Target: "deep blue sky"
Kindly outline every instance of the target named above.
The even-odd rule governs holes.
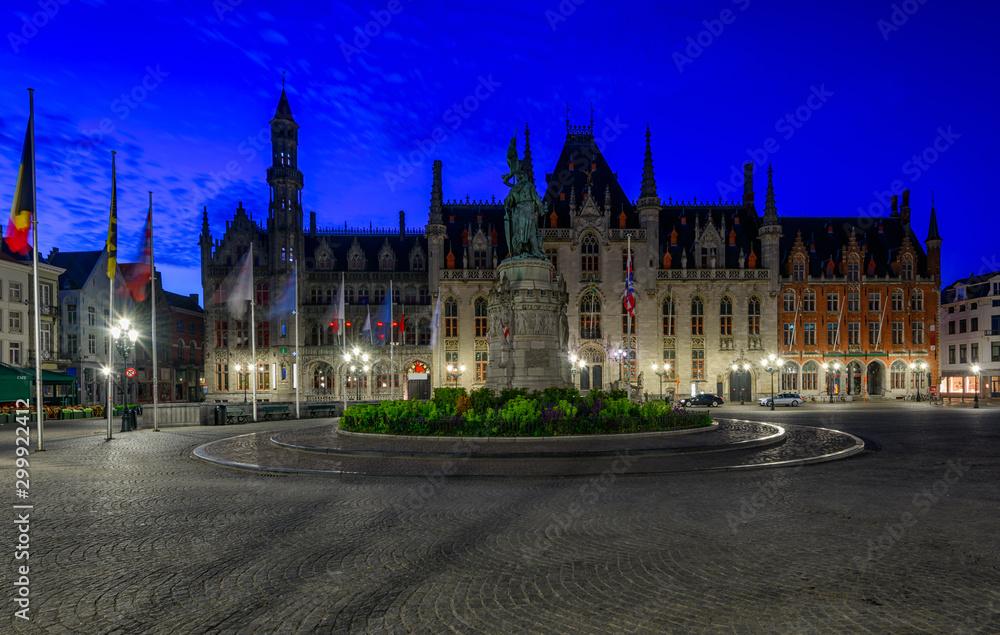
[[[505,147],[514,129],[530,122],[536,175],[551,171],[565,136],[566,102],[574,125],[589,122],[592,102],[597,134],[617,120],[619,132],[603,151],[632,199],[638,197],[646,123],[650,124],[660,197],[719,199],[719,182],[772,137],[776,198],[780,215],[856,215],[898,180],[912,189],[913,224],[924,238],[933,189],[944,243],[944,281],[1000,267],[994,192],[998,167],[997,3],[911,2],[892,30],[892,2],[807,3],[750,1],[604,3],[593,0],[456,4],[439,1],[305,2],[279,3],[250,0],[122,1],[68,0],[46,21],[36,0],[9,0],[0,18],[0,187],[5,211],[9,205],[28,111],[26,87],[35,88],[41,251],[103,249],[110,192],[110,149],[119,151],[120,258],[136,257],[149,189],[157,199],[156,258],[168,290],[201,294],[197,240],[202,200],[208,205],[212,231],[217,238],[240,200],[260,219],[266,218],[266,153],[250,152],[247,140],[265,129],[277,103],[284,68],[293,115],[301,127],[299,165],[305,176],[305,211],[316,211],[320,226],[360,222],[394,226],[402,209],[413,227],[427,222],[431,159],[443,160],[445,198],[504,196]],[[411,175],[390,185],[387,174],[400,175],[400,159],[421,148],[439,126],[447,136]],[[402,8],[369,42],[355,41],[356,31],[388,8]],[[465,119],[456,117],[451,107],[472,96],[484,80],[492,84]],[[934,145],[940,131],[951,132],[934,161],[917,168],[909,161]],[[806,121],[777,124],[796,109]],[[142,100],[127,106],[120,98],[132,90]],[[345,57],[342,43],[367,45]],[[756,192],[765,190],[764,170],[757,169]],[[23,20],[34,17],[45,26],[25,29]]]

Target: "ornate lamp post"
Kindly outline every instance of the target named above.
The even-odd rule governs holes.
[[[781,371],[784,362],[781,358],[771,354],[761,362],[764,369],[771,377],[771,391],[770,410],[774,412],[774,373]]]
[[[831,363],[824,363],[822,366],[825,372],[828,386],[829,403],[832,404],[833,388],[833,379],[835,373],[839,373],[840,367],[839,361],[835,361]]]
[[[663,390],[662,392],[663,377],[669,374],[671,368],[669,362],[664,362],[663,364],[658,366],[655,362],[651,364],[651,368],[654,373],[658,375],[660,384],[659,389],[659,396],[662,401],[663,397]]]
[[[611,357],[616,360],[619,364],[619,382],[623,381],[624,376],[623,373],[623,361],[626,355],[625,349],[618,348],[611,353]]]
[[[979,408],[979,395],[980,389],[981,367],[978,365],[973,365],[971,370],[976,376],[976,390],[974,402],[974,408]]]
[[[134,429],[134,424],[133,414],[128,404],[129,397],[127,371],[128,367],[128,357],[139,335],[138,331],[131,327],[130,319],[122,317],[111,329],[111,334],[117,349],[123,360],[123,374],[122,385],[123,405],[122,424],[121,433]]]
[[[249,365],[245,365],[235,364],[233,369],[237,372],[237,377],[243,380],[239,383],[243,383],[244,389],[244,402],[247,403],[247,389],[249,370]]]
[[[586,362],[583,358],[578,358],[575,354],[570,356],[569,359],[571,366],[571,373],[573,378],[572,380],[575,385],[576,382],[576,375],[582,372],[586,366]],[[581,391],[582,389],[582,382],[581,384]]]
[[[344,402],[344,407],[346,410],[347,390],[347,378],[346,369],[349,369],[356,382],[356,399],[360,401],[360,377],[356,372],[360,367],[367,374],[370,368],[368,364],[370,358],[367,352],[363,351],[360,347],[356,346],[348,352],[345,352],[342,357],[345,363]]]
[[[911,370],[915,372],[915,380],[917,392],[916,397],[916,401],[921,401],[920,390],[921,372],[929,367],[925,362],[918,361],[910,365]]]
[[[748,363],[744,363],[742,367],[737,363],[732,363],[732,371],[740,373],[741,378],[745,372],[749,376],[750,367]],[[741,386],[740,391],[740,405],[745,405],[745,388]]]
[[[448,363],[446,367],[447,378],[448,382],[457,384],[458,380],[462,373],[464,373],[466,369],[466,365],[458,365]]]

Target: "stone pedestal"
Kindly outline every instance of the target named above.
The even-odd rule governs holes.
[[[549,260],[531,259],[504,260],[497,268],[498,278],[490,293],[488,304],[488,315],[490,331],[489,364],[486,386],[496,391],[511,387],[516,388],[525,387],[532,390],[572,384],[567,354],[568,334],[567,311],[568,295],[565,288],[565,282],[558,278]]]

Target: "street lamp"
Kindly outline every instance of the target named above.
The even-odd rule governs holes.
[[[920,390],[920,383],[922,371],[928,368],[928,364],[919,361],[911,364],[910,368],[914,371],[915,375],[916,391],[917,389],[916,400],[917,402],[921,401]]]
[[[745,371],[749,377],[750,366],[748,363],[744,363],[741,368],[738,363],[732,363],[732,372],[740,372],[740,378]],[[745,389],[741,384],[740,393],[740,405],[745,405]]]
[[[466,368],[465,364],[459,365],[449,363],[446,366],[446,371],[448,375],[445,379],[450,383],[457,383],[460,376],[465,372]]]
[[[822,366],[826,375],[828,387],[829,403],[832,403],[834,374],[839,373],[840,367],[839,361],[835,361],[831,363],[824,363]],[[830,372],[831,369],[833,373]]]
[[[360,378],[356,371],[360,368],[367,374],[370,367],[368,364],[370,358],[367,352],[364,352],[360,347],[356,346],[350,351],[344,353],[342,357],[345,362],[345,369],[349,368],[356,383],[356,398],[360,401]],[[344,398],[344,406],[346,410],[347,388],[347,376],[345,371]]]
[[[129,397],[127,372],[128,366],[128,357],[139,335],[138,331],[131,327],[130,319],[122,317],[117,324],[111,328],[111,334],[119,353],[122,357],[125,370],[123,373],[125,376],[122,381],[123,401],[122,427],[120,432],[124,432],[134,429],[134,421],[133,414],[128,404]]]
[[[659,366],[655,363],[651,364],[652,371],[658,375],[660,383],[659,392],[660,399],[663,400],[663,393],[662,389],[663,377],[669,374],[671,368],[669,362],[665,362]]]
[[[234,370],[236,371],[238,379],[242,376],[242,381],[239,383],[243,383],[244,387],[244,402],[247,403],[247,385],[249,381],[249,375],[250,365],[246,365],[234,364]]]
[[[976,376],[976,390],[974,404],[974,408],[979,408],[979,399],[980,385],[981,369],[979,365],[972,365],[972,371]]]
[[[619,382],[623,381],[623,361],[626,355],[626,351],[620,348],[611,353],[611,357],[617,360],[619,364]]]
[[[782,368],[784,362],[785,361],[771,353],[767,358],[762,360],[762,365],[771,377],[771,391],[770,410],[774,411],[774,373],[779,372]]]
[[[583,358],[579,358],[575,355],[571,355],[569,359],[571,366],[572,382],[576,382],[575,378],[577,374],[582,373],[586,366],[586,362]],[[582,389],[582,376],[581,378],[581,391]]]

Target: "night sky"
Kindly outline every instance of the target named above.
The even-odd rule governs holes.
[[[607,141],[602,150],[632,199],[638,196],[647,122],[650,127],[660,197],[738,200],[743,192],[731,172],[748,159],[772,163],[779,215],[862,216],[886,204],[892,184],[910,188],[916,234],[925,238],[933,189],[943,240],[943,281],[1000,268],[994,189],[998,167],[997,3],[855,2],[824,3],[740,1],[607,3],[594,0],[475,3],[390,1],[273,3],[257,0],[117,1],[81,0],[7,0],[0,18],[0,192],[8,213],[28,112],[27,87],[35,88],[41,251],[103,249],[110,194],[110,150],[118,151],[120,260],[137,259],[149,189],[156,199],[156,259],[168,291],[201,294],[197,237],[204,203],[217,239],[240,200],[260,220],[266,219],[268,148],[253,139],[267,137],[285,69],[290,105],[300,127],[299,168],[304,172],[306,213],[316,211],[319,226],[365,223],[394,227],[402,208],[410,226],[423,227],[428,217],[432,159],[444,161],[444,198],[503,196],[506,146],[512,133],[530,123],[536,178],[552,169],[565,137],[566,106],[573,124],[588,124],[593,110],[595,133]],[[755,190],[765,190],[764,169],[758,166]]]

